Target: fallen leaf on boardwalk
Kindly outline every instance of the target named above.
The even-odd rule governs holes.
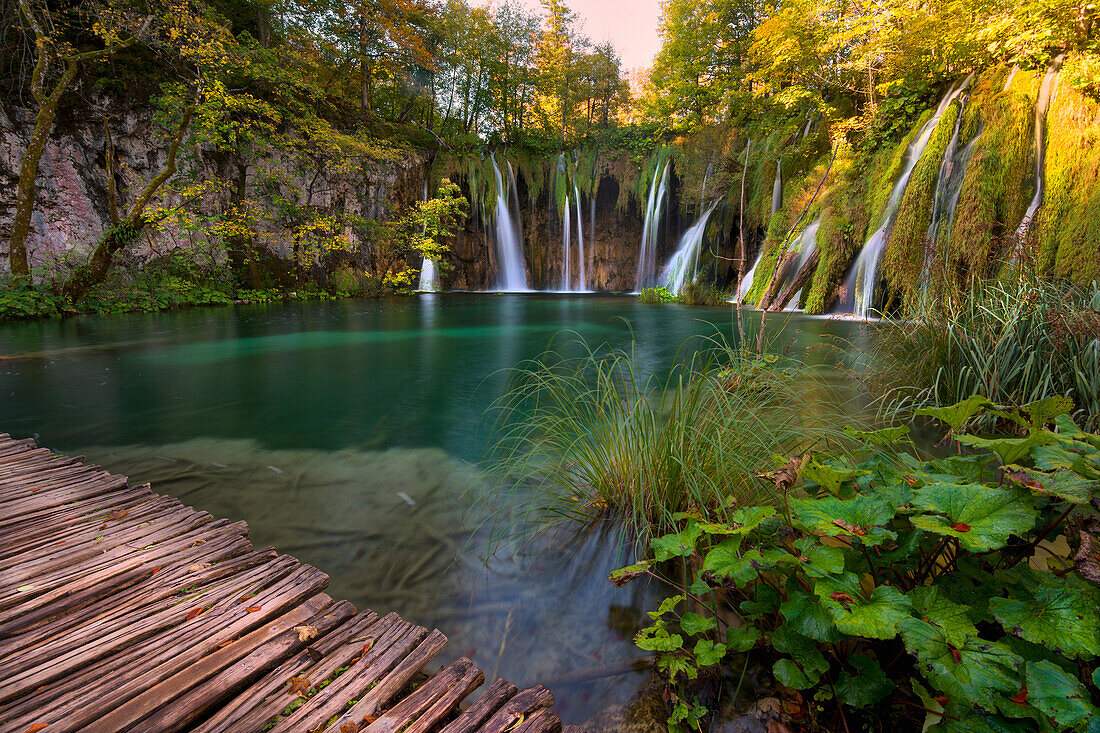
[[[110,512],[109,518],[112,520],[120,520],[127,516],[129,511],[128,509],[122,509],[120,510],[114,510]]]
[[[48,727],[48,725],[43,723],[35,723],[30,726],[24,733],[35,733],[44,729]]]
[[[35,590],[37,586],[33,585],[26,585],[17,588],[16,591],[19,592],[27,592]]]
[[[192,565],[188,567],[188,572],[198,572],[209,568],[213,565],[207,561],[202,563],[197,563]]]
[[[252,613],[257,612],[262,610],[262,606],[251,606],[246,609],[247,613]]]
[[[525,718],[525,714],[519,713],[513,713],[518,717],[505,729],[505,733],[516,729],[523,722]]]
[[[348,721],[341,725],[339,729],[339,733],[357,733],[358,727],[354,722]]]
[[[304,677],[295,676],[290,678],[289,683],[289,692],[292,694],[297,694],[306,697],[308,694],[310,687],[310,683],[308,679]]]
[[[184,620],[189,620],[193,619],[202,613],[205,609],[202,607],[197,607],[188,612]]]
[[[364,656],[370,651],[373,646],[374,640],[372,639],[363,645],[360,656]]]
[[[379,718],[376,716],[366,716],[364,719],[363,723],[367,725],[368,725],[376,721]]]
[[[300,642],[305,642],[312,638],[316,637],[319,633],[319,631],[316,627],[309,625],[303,625],[294,627],[294,631],[297,631]]]
[[[219,644],[218,646],[219,648],[223,648],[231,644],[237,640],[235,639],[230,639]]]

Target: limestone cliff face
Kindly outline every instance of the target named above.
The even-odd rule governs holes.
[[[114,108],[109,100],[98,98],[84,109],[62,109],[40,162],[34,215],[27,245],[32,267],[51,266],[86,255],[109,225],[106,178],[106,139],[102,120],[108,117],[117,160],[119,207],[123,211],[148,180],[161,171],[165,162],[166,141],[155,131],[151,108]],[[278,203],[285,200],[326,213],[341,213],[347,222],[358,218],[381,219],[389,209],[419,199],[427,155],[411,150],[392,161],[348,171],[289,156],[256,155],[254,159],[242,159],[189,143],[181,153],[176,181],[196,180],[213,182],[200,199],[187,202],[164,186],[160,206],[170,208],[185,204],[200,216],[214,216],[227,210],[241,182],[248,189],[256,244],[272,255],[287,258],[293,250],[292,237]],[[0,268],[7,269],[7,245],[14,216],[16,189],[21,163],[34,123],[33,112],[0,103]],[[212,238],[198,226],[182,226],[169,217],[160,228],[146,230],[134,254],[138,257],[160,255],[179,247],[210,246]],[[349,225],[342,232],[358,254],[370,247],[364,229]],[[284,171],[276,184],[266,173],[275,168]]]

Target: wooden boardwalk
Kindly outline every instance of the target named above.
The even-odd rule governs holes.
[[[0,733],[82,731],[251,731],[369,731],[373,733],[555,732],[562,729],[550,691],[541,685],[522,691],[500,678],[462,710],[460,706],[484,681],[483,671],[465,657],[429,675],[422,672],[447,644],[444,634],[406,622],[395,614],[380,616],[326,596],[327,575],[271,548],[253,548],[244,523],[218,519],[84,462],[0,434]]]

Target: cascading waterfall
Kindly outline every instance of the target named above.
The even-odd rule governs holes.
[[[642,238],[638,261],[637,274],[637,286],[639,290],[650,284],[655,273],[656,263],[656,251],[659,220],[662,213],[667,195],[668,173],[668,163],[666,161],[657,165],[648,194]]]
[[[1044,172],[1045,164],[1044,130],[1046,113],[1052,94],[1052,87],[1058,77],[1060,65],[1063,57],[1059,55],[1047,70],[1042,81],[1038,98],[1035,105],[1034,134],[1035,176],[1035,187],[1033,196],[1024,217],[1014,234],[1018,245],[1025,239],[1042,203],[1045,180]],[[1018,258],[1018,246],[1012,257],[1013,262]]]
[[[432,259],[425,257],[423,260],[420,275],[418,290],[424,292],[436,292],[439,288],[435,264]],[[422,195],[422,200],[427,202],[428,196],[428,183],[427,178],[425,178]]]
[[[529,291],[526,278],[526,273],[522,251],[522,239],[521,230],[516,222],[519,212],[515,212],[515,218],[509,205],[510,189],[505,187],[501,171],[494,156],[492,160],[497,195],[495,211],[496,242],[499,266],[497,281],[497,289],[504,291]]]
[[[708,208],[690,228],[684,232],[679,243],[678,248],[666,266],[662,275],[662,280],[666,289],[671,293],[679,294],[685,285],[694,279],[699,254],[704,237],[707,223],[710,216],[717,206],[717,202]]]
[[[795,250],[799,255],[797,266],[790,270],[792,278],[796,277],[805,265],[816,248],[816,235],[821,223],[820,216],[803,230],[798,239]],[[802,289],[798,289],[790,298],[785,310],[796,310],[801,298]]]
[[[882,226],[866,241],[845,284],[845,289],[852,297],[850,311],[861,318],[867,318],[873,305],[874,290],[877,283],[878,265],[894,223],[894,219],[911,176],[937,124],[949,105],[969,84],[973,77],[972,73],[962,84],[950,90],[941,101],[932,117],[921,129],[908,148],[905,167],[894,186],[885,209]]]
[[[575,210],[577,232],[578,254],[578,268],[579,284],[577,290],[582,292],[587,290],[586,260],[582,218],[583,212],[581,205],[579,190],[575,182],[574,184]]]
[[[563,219],[563,233],[562,237],[563,257],[562,283],[561,288],[562,291],[570,291],[572,286],[571,273],[571,222],[570,199],[566,197],[564,206]]]

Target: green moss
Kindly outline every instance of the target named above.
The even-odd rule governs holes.
[[[923,267],[925,247],[939,173],[943,157],[953,135],[960,108],[959,103],[952,103],[944,113],[932,134],[920,160],[911,175],[880,265],[880,270],[889,287],[900,294],[909,303],[919,291],[919,281]]]
[[[1082,284],[1100,279],[1100,105],[1071,88],[1061,87],[1048,114],[1046,124],[1046,188],[1035,234],[1041,274]]]
[[[949,244],[949,261],[963,281],[987,277],[996,271],[995,263],[1003,249],[1002,242],[1005,236],[1012,233],[1022,220],[1031,197],[1034,183],[1034,97],[1016,92],[1017,88],[1034,88],[1028,81],[1029,72],[1020,71],[1008,91],[1001,91],[987,84],[975,91],[970,104],[979,117],[981,133],[974,147],[963,182]]]

